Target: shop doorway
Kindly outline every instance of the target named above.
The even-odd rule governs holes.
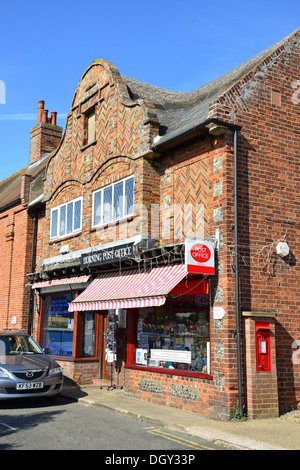
[[[98,312],[99,324],[98,334],[99,354],[99,379],[109,380],[110,378],[110,368],[106,360],[105,352],[106,344],[106,322],[107,312],[103,311],[99,311],[101,312]]]
[[[111,311],[99,312],[99,322],[100,326],[99,331],[99,352],[100,350],[99,359],[99,378],[105,380],[111,381],[112,377],[114,383],[118,384],[122,382],[121,375],[122,368],[126,359],[126,347],[127,339],[126,328],[119,324],[117,315],[115,326],[112,331],[110,328],[111,322]],[[112,349],[112,343],[114,343],[114,347]]]

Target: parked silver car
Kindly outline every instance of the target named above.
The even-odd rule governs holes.
[[[14,398],[40,396],[54,397],[61,392],[63,383],[63,376],[62,369],[57,362],[47,355],[33,339],[32,337],[19,330],[5,329],[7,330],[0,330],[0,400]]]

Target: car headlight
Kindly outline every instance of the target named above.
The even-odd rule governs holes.
[[[0,378],[9,378],[11,379],[12,377],[10,373],[4,369],[5,368],[0,367]]]
[[[62,373],[62,367],[58,366],[59,367],[54,367],[49,370],[49,376],[56,375]]]

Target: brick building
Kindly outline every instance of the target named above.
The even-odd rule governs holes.
[[[36,270],[28,276],[35,298],[32,313],[34,335],[62,365],[66,374],[79,383],[90,383],[96,379],[113,381],[123,386],[128,395],[225,419],[237,408],[241,415],[245,409],[251,418],[278,416],[279,412],[298,405],[300,394],[298,349],[299,333],[299,180],[299,29],[293,34],[221,77],[190,93],[168,91],[122,76],[112,63],[100,60],[93,62],[84,73],[76,89],[60,144],[46,159],[42,180],[31,183],[30,196],[36,220]],[[189,239],[194,243],[194,257],[203,258],[209,248],[215,259],[214,273],[210,273],[206,261],[196,263],[199,274],[187,273],[186,262],[189,255]]]
[[[34,270],[36,233],[35,215],[31,210],[38,201],[42,184],[42,177],[48,155],[58,144],[62,135],[62,128],[56,125],[56,115],[55,111],[48,120],[47,112],[44,108],[44,102],[40,100],[39,105],[37,123],[31,131],[30,140],[30,147],[29,164],[21,170],[7,178],[0,183],[0,254],[1,258],[0,299],[0,328],[19,328],[29,332],[31,319],[30,315],[32,304],[32,293],[28,283],[27,274]],[[36,194],[38,199],[34,200]],[[31,195],[30,188],[32,182]]]

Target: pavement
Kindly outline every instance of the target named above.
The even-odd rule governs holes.
[[[276,418],[250,420],[236,420],[224,421],[210,418],[200,414],[152,403],[126,396],[124,389],[118,388],[102,388],[98,385],[87,385],[79,386],[66,379],[63,388],[62,395],[77,401],[83,405],[100,407],[115,413],[149,423],[155,426],[177,431],[201,438],[233,450],[300,450],[300,410],[291,412]]]

